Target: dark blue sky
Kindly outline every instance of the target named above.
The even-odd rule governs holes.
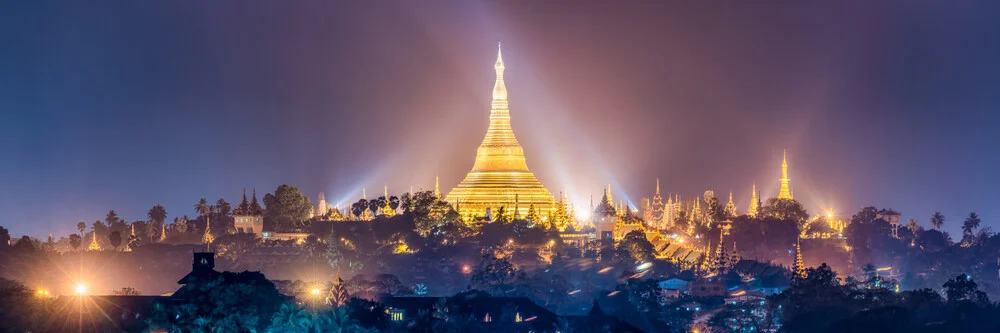
[[[1000,121],[1000,4],[984,1],[825,4],[819,1],[622,3],[516,2],[305,2],[91,1],[81,2],[9,1],[0,4],[0,224],[19,234],[71,233],[77,220],[92,222],[114,208],[129,220],[144,218],[150,205],[165,204],[170,217],[188,214],[199,197],[237,199],[243,187],[271,191],[282,182],[296,185],[313,198],[322,190],[332,202],[357,197],[362,186],[377,194],[386,183],[393,192],[431,186],[437,173],[446,192],[468,171],[486,127],[496,42],[503,41],[514,129],[527,153],[529,166],[554,193],[565,187],[581,206],[606,183],[633,202],[651,193],[656,176],[665,190],[690,197],[710,188],[723,195],[732,189],[742,211],[755,180],[766,196],[776,195],[781,149],[788,149],[793,191],[813,214],[830,209],[847,216],[865,204],[894,208],[926,225],[932,212],[942,210],[954,235],[967,212],[978,211],[986,226],[1000,227],[998,205]]]

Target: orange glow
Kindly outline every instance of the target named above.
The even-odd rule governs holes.
[[[87,286],[84,284],[80,283],[76,285],[74,289],[74,292],[79,295],[86,295],[87,293]]]

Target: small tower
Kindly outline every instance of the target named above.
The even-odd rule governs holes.
[[[203,243],[208,244],[210,244],[214,242],[214,237],[211,232],[210,222],[210,218],[206,217],[206,221],[205,232],[202,239]]]
[[[129,244],[133,241],[132,240],[137,238],[136,234],[135,236],[134,224],[134,223],[130,224],[130,234],[125,243],[125,248],[124,246],[123,252],[131,252],[132,250]],[[52,237],[50,234],[50,241]]]
[[[787,153],[783,152],[783,159],[781,169],[780,187],[779,190],[778,199],[786,199],[793,200],[793,195],[789,186],[790,179],[788,177],[788,168],[786,154]]]
[[[321,191],[318,196],[319,201],[317,209],[316,215],[321,216],[326,216],[328,212],[329,208],[328,209],[327,203],[325,199],[325,194]]]
[[[164,242],[166,238],[165,221],[161,222],[161,227],[159,239],[159,242]]]
[[[664,212],[665,206],[662,200],[662,197],[660,191],[660,186],[659,177],[656,180],[656,187],[654,195],[651,203],[652,207],[652,221],[648,221],[654,228],[659,229],[665,229],[666,227],[664,219],[665,219]]]
[[[436,175],[435,180],[435,184],[434,195],[439,201],[441,198],[441,193],[439,187],[439,176]]]
[[[757,191],[755,185],[755,181],[752,186],[752,192],[750,202],[748,206],[747,215],[752,218],[756,218],[758,216],[760,207],[760,202],[759,195]]]
[[[727,218],[732,218],[736,216],[737,216],[736,209],[736,207],[733,200],[732,191],[730,191],[728,201],[724,209],[724,213]]]
[[[729,267],[728,252],[726,249],[723,232],[720,231],[720,239],[718,244],[716,248],[716,253],[714,261],[714,267],[717,271],[720,276],[727,271]]]
[[[801,253],[800,241],[797,237],[795,252],[795,262],[793,268],[793,278],[802,279],[807,277]]]
[[[98,242],[97,240],[96,229],[93,233],[93,236],[91,244],[89,245],[88,250],[93,251],[101,251],[101,247]]]

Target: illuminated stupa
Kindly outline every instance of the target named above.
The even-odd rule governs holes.
[[[538,216],[547,216],[555,201],[551,193],[540,183],[527,166],[522,148],[516,139],[511,127],[506,87],[503,79],[504,65],[499,48],[495,66],[496,78],[491,106],[489,127],[485,137],[478,149],[474,166],[462,182],[445,197],[445,201],[454,204],[464,218],[483,216],[487,208],[496,213],[498,208],[502,207],[513,215],[512,209],[517,209],[520,216],[527,216],[529,207],[534,207]]]
[[[781,172],[780,185],[778,197],[780,199],[793,199],[793,195],[789,187],[788,168],[786,155],[783,151],[783,159],[781,168]]]

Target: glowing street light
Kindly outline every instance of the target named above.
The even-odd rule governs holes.
[[[75,286],[74,291],[75,293],[82,296],[87,294],[87,287],[85,284],[79,283]]]

